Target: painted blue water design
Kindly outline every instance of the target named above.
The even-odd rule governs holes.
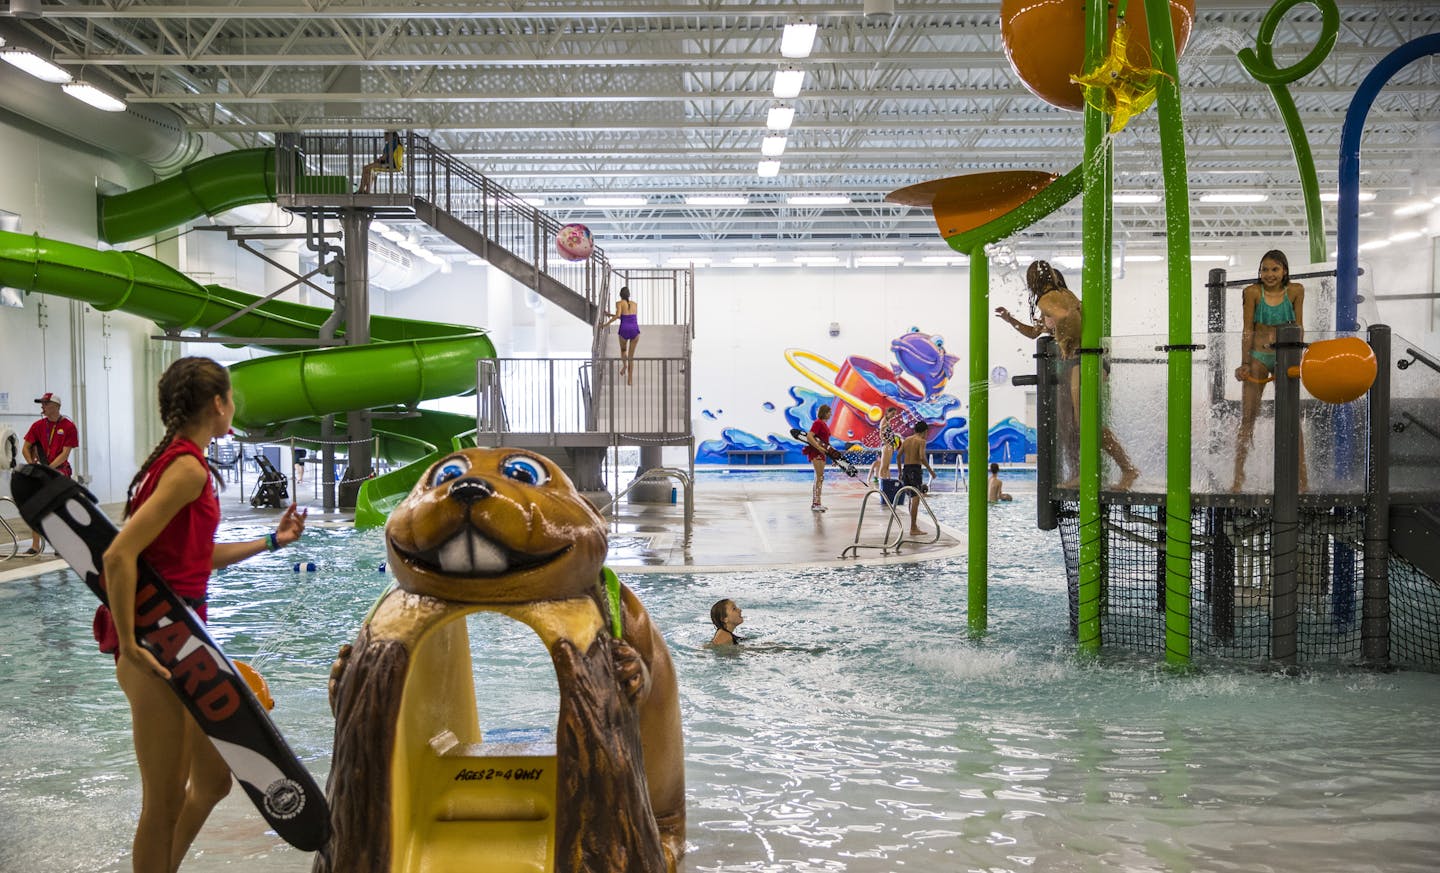
[[[690,852],[685,871],[884,873],[891,871],[1431,871],[1440,857],[1440,675],[1327,670],[1292,679],[1247,667],[1209,664],[1193,675],[1171,675],[1144,657],[1114,655],[1083,665],[1071,654],[1058,540],[1033,528],[1034,487],[1018,480],[1016,503],[992,508],[990,634],[980,642],[967,638],[964,558],[923,564],[754,571],[730,574],[627,576],[670,641],[680,677],[686,736]],[[73,574],[53,573],[0,587],[0,871],[122,871],[140,805],[127,710],[108,659],[88,639],[93,599]],[[273,718],[319,778],[326,776],[333,727],[324,690],[331,659],[390,579],[375,569],[383,558],[381,533],[312,529],[301,546],[224,571],[214,581],[210,621],[226,650],[259,666],[278,701]],[[555,689],[548,658],[527,628],[490,615],[472,624],[483,723],[542,733],[554,728]],[[215,811],[183,871],[306,871],[311,858],[280,843],[237,790]],[[744,644],[729,652],[709,649],[708,605],[731,596],[745,609]],[[939,494],[931,501],[948,524],[963,527],[964,494]],[[317,573],[291,572],[301,560],[317,562]],[[231,529],[232,539],[260,532]]]

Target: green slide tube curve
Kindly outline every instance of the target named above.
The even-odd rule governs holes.
[[[99,198],[98,233],[100,239],[112,244],[148,237],[203,216],[212,216],[237,207],[274,201],[276,196],[276,160],[274,147],[229,152],[207,158],[190,165],[171,177],[135,190]],[[348,193],[350,182],[345,176],[303,177],[298,180],[300,191],[336,194]]]
[[[408,405],[474,390],[476,359],[496,355],[485,331],[468,326],[378,316],[370,318],[372,344],[290,352],[230,366],[236,402],[236,424],[245,429],[270,431],[279,438],[319,439],[314,417],[382,406]],[[207,327],[235,315],[223,328],[224,335],[315,339],[330,310],[277,300],[261,302],[256,296],[215,285],[203,285],[163,263],[138,252],[102,251],[31,235],[0,231],[0,285],[80,300],[102,311],[122,311],[152,321],[167,331]],[[421,456],[419,461],[363,484],[357,499],[357,523],[383,524],[385,515],[375,513],[407,492],[435,452],[449,452],[458,435],[474,429],[474,418],[426,411],[409,418],[378,420],[374,432],[401,457]],[[387,487],[375,492],[371,483]]]

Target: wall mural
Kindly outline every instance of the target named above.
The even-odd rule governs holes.
[[[898,434],[903,437],[910,433],[914,422],[923,419],[930,425],[929,449],[933,452],[969,452],[969,433],[961,399],[944,392],[959,359],[945,350],[943,337],[912,328],[890,342],[893,365],[853,353],[840,364],[803,349],[788,349],[783,357],[812,387],[793,385],[789,390],[791,404],[781,409],[767,399],[761,407],[778,415],[777,432],[761,437],[737,428],[723,428],[721,438],[701,442],[695,462],[713,464],[804,464],[803,444],[789,435],[790,429],[809,430],[819,405],[831,405],[832,444],[856,463],[872,459],[880,441],[879,422],[891,408],[900,411]],[[995,425],[988,434],[989,460],[1021,462],[1036,449],[1035,431],[1012,417]],[[706,410],[700,414],[713,419],[716,414]]]

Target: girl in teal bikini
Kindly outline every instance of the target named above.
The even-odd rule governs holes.
[[[1253,436],[1254,423],[1260,406],[1265,384],[1272,379],[1276,361],[1273,345],[1278,326],[1290,324],[1302,325],[1304,290],[1302,284],[1290,282],[1288,260],[1283,252],[1272,249],[1261,258],[1258,284],[1248,285],[1243,292],[1242,362],[1235,372],[1235,378],[1242,383],[1242,417],[1237,441],[1232,492],[1240,491],[1244,483],[1244,467]],[[1300,449],[1300,488],[1305,491],[1307,485],[1302,438]]]

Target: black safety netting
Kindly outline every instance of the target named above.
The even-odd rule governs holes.
[[[1362,601],[1364,593],[1363,511],[1356,506],[1301,507],[1295,534],[1295,590],[1292,596],[1276,596],[1272,586],[1278,536],[1268,506],[1194,508],[1188,523],[1191,552],[1189,651],[1192,657],[1258,661],[1276,657],[1292,627],[1297,664],[1354,663],[1362,661]],[[1163,507],[1152,505],[1102,504],[1097,546],[1100,563],[1099,615],[1102,644],[1163,657],[1166,645],[1166,544],[1171,532]],[[1389,649],[1396,664],[1440,670],[1440,585],[1409,564],[1397,559],[1390,561]],[[1081,533],[1077,502],[1060,504],[1059,523],[1070,591],[1071,633],[1077,629]]]
[[[1390,649],[1392,662],[1400,666],[1412,667],[1440,672],[1440,581],[1429,576],[1407,560],[1392,555],[1389,565],[1389,585]]]

